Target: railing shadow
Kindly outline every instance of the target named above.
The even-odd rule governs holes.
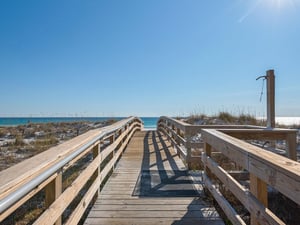
[[[144,141],[144,150],[141,168],[141,172],[136,185],[133,195],[143,198],[143,197],[162,198],[177,198],[190,197],[190,202],[187,206],[186,203],[176,203],[186,213],[179,218],[175,219],[172,224],[176,225],[183,224],[200,224],[204,221],[219,222],[217,213],[210,206],[207,202],[203,201],[203,195],[200,190],[195,188],[195,184],[202,186],[201,174],[199,175],[197,180],[193,180],[190,175],[191,174],[182,164],[177,161],[176,157],[178,157],[175,152],[173,152],[170,143],[166,141],[166,138],[159,133],[154,131],[148,131],[145,136]],[[193,178],[198,176],[193,173]],[[211,223],[214,224],[221,224],[219,223]],[[172,206],[170,206],[171,211]]]
[[[160,134],[154,131],[148,131],[145,136],[144,141],[144,150],[141,168],[141,172],[136,185],[133,195],[143,197],[193,197],[200,196],[193,186],[193,182],[190,178],[188,170],[185,168],[179,168],[175,160],[176,154],[171,152],[170,146]],[[151,164],[151,161],[155,161],[155,163]]]

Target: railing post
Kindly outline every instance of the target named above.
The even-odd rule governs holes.
[[[168,141],[171,141],[171,133],[170,128],[171,130],[170,126],[170,122],[168,121],[166,121],[166,127],[167,137]]]
[[[296,141],[297,137],[296,132],[292,132],[294,133],[288,133],[286,137],[286,147],[287,157],[293,160],[297,161],[297,157],[296,146],[297,145]]]
[[[253,195],[266,207],[268,206],[268,199],[267,184],[262,180],[254,175],[250,173],[250,190]],[[251,214],[251,225],[260,225],[260,224],[257,220],[257,215],[255,215]]]
[[[92,151],[93,153],[93,159],[94,159],[100,154],[101,142],[98,142],[100,143],[95,146],[94,147]],[[100,163],[97,169],[93,175],[93,181],[97,180],[95,179],[100,179],[100,167],[101,163]],[[100,193],[100,188],[99,186],[98,191],[96,194],[98,196]]]
[[[179,128],[177,128],[177,132],[176,133],[177,133],[177,139],[176,139],[176,142],[178,146],[180,143],[179,137],[181,136],[181,133]],[[179,137],[178,136],[179,136]]]
[[[110,138],[110,144],[112,144],[114,142],[115,136],[116,135],[111,135]]]
[[[173,132],[172,133],[171,133],[173,141],[175,138],[174,132],[173,134],[174,130],[175,132],[175,127],[172,123],[172,128],[171,128]]]
[[[113,144],[114,140],[115,141],[115,134],[111,136],[110,139],[110,145]],[[114,158],[115,154],[115,149],[112,151],[113,155],[112,157]],[[114,164],[112,169],[113,169],[114,172],[115,168],[115,166]]]
[[[205,158],[206,157],[211,157],[212,149],[210,144],[209,146],[209,144],[205,142],[204,145]],[[205,163],[204,167],[204,171],[208,178],[211,178],[211,174],[209,169],[206,164],[206,160],[207,159],[203,160],[204,165]]]
[[[62,170],[58,171],[56,178],[48,184],[45,188],[45,204],[46,208],[49,208],[52,203],[61,195],[62,191]],[[60,216],[57,220],[55,224],[56,225],[61,225],[62,223],[62,217]]]
[[[186,163],[188,167],[188,169],[192,169],[190,168],[191,166],[191,143],[190,145],[191,141],[191,133],[188,126],[185,127],[185,131],[186,145],[185,144],[187,155],[186,159]]]

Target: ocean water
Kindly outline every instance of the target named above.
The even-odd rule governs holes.
[[[61,122],[71,122],[82,121],[99,122],[111,119],[118,120],[124,119],[126,117],[21,117],[7,117],[3,118],[4,117],[0,118],[0,126],[11,126],[24,125],[30,123],[40,123]],[[276,122],[280,124],[287,125],[300,125],[300,117],[276,117]],[[159,117],[141,117],[142,120],[144,124],[144,128],[147,129],[156,129],[157,123]],[[257,119],[261,119],[263,118],[259,118]]]
[[[21,117],[6,117],[4,118],[0,118],[0,126],[11,126],[24,125],[30,123],[41,123],[62,122],[71,122],[82,121],[99,122],[112,119],[116,120],[120,120],[126,118],[124,117]],[[158,120],[158,117],[141,117],[142,122],[143,121],[145,130],[146,129],[156,129],[156,124]]]
[[[141,121],[142,120],[144,124],[144,128],[147,129],[156,129],[157,127],[157,122],[159,118],[160,117],[141,117]]]

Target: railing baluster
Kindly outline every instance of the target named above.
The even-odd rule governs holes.
[[[250,190],[253,195],[266,207],[268,207],[268,198],[267,185],[265,182],[254,175],[250,173]],[[261,225],[257,220],[257,216],[259,215],[254,215],[252,212],[251,217],[251,225]]]
[[[296,144],[297,146],[296,139],[296,135],[297,137],[296,133],[288,133],[286,136],[286,147],[287,157],[293,160],[297,161],[297,157]]]
[[[99,144],[95,146],[92,151],[93,153],[93,159],[95,159],[100,153],[100,148],[101,144],[100,144],[102,142],[99,142]],[[101,162],[98,167],[98,168],[93,175],[92,180],[95,181],[96,179],[100,179],[100,168]],[[100,188],[99,186],[98,192],[96,193],[97,197],[100,193]]]
[[[188,169],[191,169],[191,133],[189,127],[186,127],[185,131],[186,145],[185,144],[187,156],[186,159],[186,164],[188,165]]]
[[[209,143],[204,143],[204,147],[205,157],[211,157],[212,150],[211,145],[207,144]],[[211,178],[211,173],[208,167],[205,165],[204,171],[207,176],[207,177]]]
[[[62,191],[62,170],[61,170],[59,171],[58,172],[56,178],[45,187],[45,204],[46,208],[50,208],[48,207],[61,195]],[[62,220],[61,215],[57,220],[55,224],[56,225],[60,225],[62,224]]]

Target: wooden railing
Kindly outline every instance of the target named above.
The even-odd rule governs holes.
[[[300,165],[296,160],[296,134],[297,130],[283,129],[266,129],[265,127],[249,126],[200,126],[190,125],[181,121],[166,117],[161,117],[158,122],[158,130],[168,137],[169,140],[182,158],[188,165],[193,162],[200,161],[199,156],[193,156],[192,149],[198,149],[202,155],[202,162],[204,166],[204,177],[205,185],[233,224],[246,224],[226,198],[229,197],[220,192],[220,188],[230,192],[247,209],[251,216],[251,224],[286,224],[268,209],[268,187],[275,189],[299,205],[300,205]],[[284,140],[286,145],[286,157],[270,152],[246,142],[245,140],[270,140],[270,142],[277,140]],[[192,137],[198,133],[201,133],[201,141],[194,143]]]
[[[4,220],[18,208],[32,197],[44,190],[45,196],[45,210],[33,224],[61,224],[63,214],[67,208],[77,200],[77,205],[73,206],[71,214],[65,219],[64,224],[77,224],[95,195],[99,194],[100,186],[113,169],[134,132],[141,129],[142,123],[140,119],[132,117],[118,122],[112,125],[103,128],[92,130],[46,151],[20,163],[4,171],[0,172],[0,223]],[[66,182],[69,179],[67,171],[69,171],[83,158],[87,158],[84,168],[77,176],[70,181]],[[81,199],[76,199],[81,192],[85,193]]]
[[[249,212],[251,216],[251,224],[286,224],[281,220],[268,208],[268,186],[272,187],[300,206],[300,163],[274,153],[270,152],[224,133],[216,130],[209,130],[203,129],[202,134],[204,145],[205,153],[203,153],[202,160],[205,165],[205,171],[204,176],[205,184],[227,216],[234,224],[245,224],[245,223],[221,192],[219,188],[221,184],[234,195],[243,205]],[[214,157],[215,153],[220,153],[224,156],[233,161],[239,167],[241,171],[246,171],[250,174],[249,183],[249,187],[242,184],[236,179],[218,163]],[[244,129],[239,135],[237,131],[227,133],[242,137],[247,136],[247,132]],[[257,131],[268,138],[271,136],[271,132]],[[281,134],[284,131],[280,130],[278,132],[274,131],[274,136]],[[252,139],[254,134],[252,130],[249,133]]]
[[[201,154],[203,147],[203,140],[197,140],[197,136],[196,138],[195,135],[200,134],[202,129],[228,129],[232,130],[241,129],[264,129],[265,127],[246,125],[192,125],[179,120],[174,119],[169,117],[160,117],[158,121],[157,127],[158,131],[159,131],[166,135],[168,139],[173,145],[173,146],[177,151],[179,155],[185,163],[189,166],[194,163],[201,162]]]

